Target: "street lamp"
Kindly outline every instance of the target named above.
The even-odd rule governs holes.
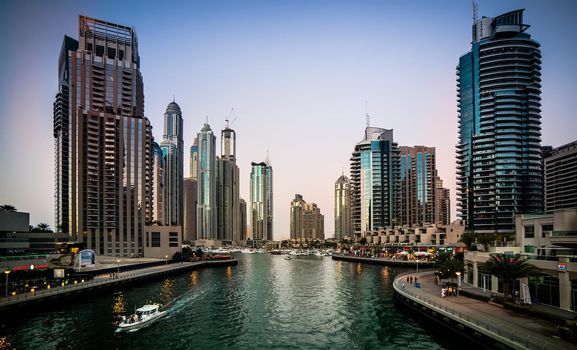
[[[6,278],[6,283],[5,281],[6,285],[6,297],[8,297],[8,282],[9,272],[10,274],[11,270],[6,270],[4,271]]]
[[[418,266],[419,260],[418,258],[416,261],[416,272],[418,275],[419,271]]]
[[[167,265],[168,259],[168,255],[165,255],[165,265]]]
[[[457,296],[459,296],[459,292],[461,287],[461,281],[460,276],[461,278],[461,272],[459,271],[456,272],[457,277],[458,281],[457,279]]]
[[[120,272],[119,266],[120,260],[121,259],[117,259],[117,274],[121,273]]]

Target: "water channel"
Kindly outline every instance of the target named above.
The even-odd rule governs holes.
[[[47,310],[24,312],[7,320],[0,316],[0,337],[18,349],[285,349],[433,349],[456,348],[457,344],[448,336],[430,326],[424,328],[409,315],[394,304],[392,283],[394,277],[406,269],[334,261],[327,257],[294,257],[289,261],[283,257],[266,254],[238,254],[239,264],[234,267],[203,269],[160,280],[152,281],[114,292],[87,295],[68,304],[60,304]],[[116,333],[115,328],[122,315],[132,313],[135,308],[150,302],[170,303],[167,315],[155,324],[131,333]]]

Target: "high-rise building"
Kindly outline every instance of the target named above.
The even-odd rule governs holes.
[[[184,162],[183,145],[183,120],[181,111],[179,105],[173,101],[167,107],[164,117],[164,130],[161,145],[165,161],[165,210],[166,220],[165,225],[179,226],[183,226],[183,166]]]
[[[302,218],[303,225],[302,232],[305,239],[310,240],[324,240],[324,217],[321,213],[316,203],[305,203]]]
[[[191,177],[189,177],[184,179],[184,214],[183,240],[188,242],[195,241],[197,238],[196,232],[197,228],[196,213],[197,209],[198,191],[198,184],[197,180]]]
[[[238,244],[242,241],[246,241],[247,239],[247,207],[246,202],[245,200],[241,198],[240,201],[239,207],[240,213],[240,235],[239,240],[235,242]]]
[[[198,189],[197,212],[197,239],[210,240],[217,240],[217,218],[216,195],[216,139],[209,125],[206,122],[197,137],[198,153]]]
[[[577,141],[575,141],[551,150],[550,154],[544,159],[545,201],[545,211],[551,211],[559,209],[577,208]]]
[[[83,16],[79,16],[79,41],[65,36],[59,58],[59,85],[54,104],[55,164],[56,186],[55,190],[56,228],[67,233],[74,239],[85,242],[87,247],[95,250],[98,255],[126,256],[143,253],[143,233],[145,222],[152,220],[152,159],[153,153],[151,124],[144,114],[143,83],[141,73],[136,34],[133,28]]]
[[[350,181],[343,173],[337,180],[335,184],[335,206],[334,210],[335,224],[335,239],[340,240],[352,237],[351,212],[351,200]]]
[[[236,134],[234,130],[229,128],[227,120],[227,125],[221,133],[221,155],[217,162],[217,196],[218,218],[217,232],[219,240],[229,242],[236,241],[240,241],[240,216],[239,175],[239,169],[236,163]]]
[[[443,182],[438,176],[435,179],[435,218],[434,223],[438,225],[450,225],[450,190],[443,187]]]
[[[540,45],[525,31],[530,27],[523,22],[523,10],[516,10],[494,18],[484,17],[474,22],[472,46],[471,51],[462,56],[457,67],[459,127],[459,139],[457,147],[457,201],[461,219],[466,220],[466,228],[481,232],[513,232],[515,228],[514,216],[519,213],[542,212],[543,204],[540,138],[541,140],[541,60]]]
[[[196,137],[193,142],[193,144],[190,149],[190,153],[189,176],[190,177],[195,180],[198,180],[198,140]]]
[[[153,167],[152,190],[152,205],[153,209],[152,216],[152,223],[156,223],[164,225],[166,223],[165,210],[165,165],[163,152],[160,146],[155,142],[153,142]]]
[[[295,198],[291,201],[290,210],[290,239],[300,239],[304,238],[304,234],[303,230],[304,226],[303,221],[303,217],[304,207],[306,203],[303,199],[302,195],[298,194],[295,194]]]
[[[353,230],[357,237],[366,236],[367,231],[373,231],[397,224],[397,209],[399,205],[400,167],[399,148],[393,140],[393,130],[373,127],[366,127],[364,138],[356,146],[351,158],[351,211]]]
[[[400,146],[401,175],[399,219],[398,224],[408,226],[429,224],[436,223],[435,202],[435,195],[436,185],[435,181],[437,172],[435,158],[435,147],[416,146],[412,147],[404,146]]]
[[[251,226],[252,230],[250,239],[259,241],[266,240],[272,241],[273,237],[273,173],[272,168],[267,162],[251,163],[252,168],[250,178],[250,191],[251,213]]]

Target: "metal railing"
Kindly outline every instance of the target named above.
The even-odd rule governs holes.
[[[565,349],[566,347],[559,344],[553,340],[549,341],[546,336],[536,336],[531,332],[527,330],[511,326],[502,322],[495,318],[486,317],[473,312],[461,310],[452,307],[449,302],[435,300],[429,297],[422,295],[426,292],[416,293],[416,289],[410,288],[403,288],[401,280],[405,275],[422,276],[430,274],[432,272],[425,272],[417,274],[408,272],[400,275],[394,280],[393,285],[396,292],[410,299],[426,306],[442,315],[452,318],[459,322],[479,331],[488,336],[515,348],[538,349]]]

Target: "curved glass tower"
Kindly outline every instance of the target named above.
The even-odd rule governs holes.
[[[350,181],[343,173],[335,183],[335,206],[334,210],[335,222],[335,239],[340,240],[351,237],[351,204]]]
[[[178,104],[173,101],[167,107],[164,117],[164,131],[161,146],[165,160],[165,195],[166,199],[165,206],[165,225],[172,225],[183,226],[183,163],[184,159],[183,150],[183,120],[181,110]]]
[[[198,150],[198,188],[197,211],[197,239],[217,240],[217,219],[216,196],[216,138],[213,133],[209,124],[205,123],[201,131],[197,136]]]
[[[467,228],[480,232],[510,232],[515,229],[514,214],[542,211],[543,202],[540,141],[541,135],[540,107],[541,103],[541,60],[540,45],[525,32],[529,26],[523,23],[523,10],[517,10],[492,18],[483,17],[473,24],[473,41],[471,51],[460,58],[457,68],[458,84],[459,140],[457,147],[457,200],[461,218],[466,220]]]

